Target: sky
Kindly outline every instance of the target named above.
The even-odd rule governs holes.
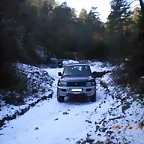
[[[108,21],[107,20],[107,18],[109,14],[111,9],[110,4],[109,4],[111,0],[56,0],[54,1],[59,2],[61,3],[65,1],[66,1],[68,6],[76,9],[77,13],[77,16],[83,7],[84,8],[87,10],[88,13],[90,11],[91,7],[97,7],[97,10],[100,14],[100,19],[104,22]],[[134,6],[139,3],[137,2],[136,2],[132,5]]]

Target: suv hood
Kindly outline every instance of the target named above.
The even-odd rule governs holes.
[[[87,81],[95,79],[90,76],[62,76],[60,80],[60,81],[73,82],[80,82]]]

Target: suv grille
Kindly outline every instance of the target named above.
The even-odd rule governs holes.
[[[86,86],[86,83],[84,82],[69,82],[68,81],[67,86],[71,87],[72,86]]]

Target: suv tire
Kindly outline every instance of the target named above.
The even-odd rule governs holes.
[[[96,102],[96,91],[90,98],[91,102]]]
[[[57,95],[57,101],[60,102],[64,102],[64,96],[61,96]]]

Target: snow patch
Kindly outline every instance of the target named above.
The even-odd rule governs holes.
[[[79,63],[79,61],[71,60],[64,60],[63,62],[63,66],[64,65],[75,63]]]

